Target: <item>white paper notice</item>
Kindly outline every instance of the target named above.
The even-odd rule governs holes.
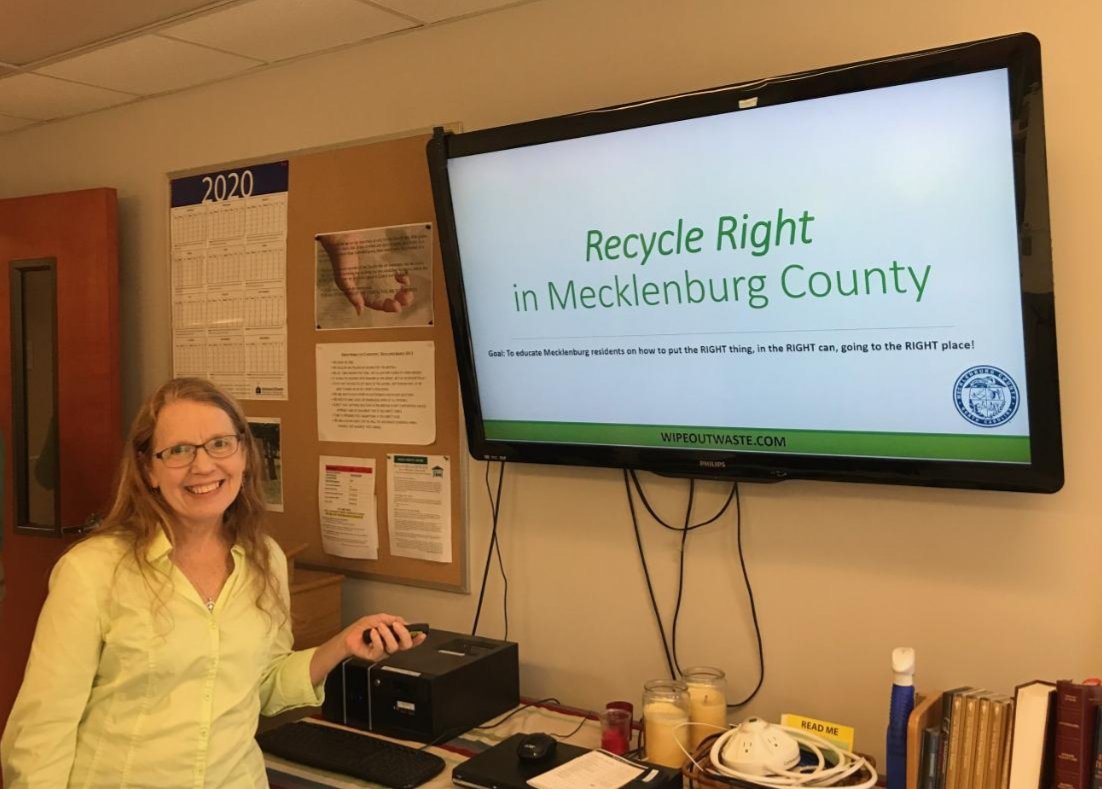
[[[387,456],[388,533],[391,555],[448,563],[452,562],[451,541],[451,509],[450,458],[442,455],[392,455]]]
[[[375,474],[375,459],[322,456],[319,461],[319,509],[323,549],[327,554],[349,558],[378,559],[378,529],[376,513]]]
[[[599,751],[590,751],[554,769],[528,780],[529,785],[538,789],[618,789],[644,773],[643,769]]]
[[[320,441],[429,445],[435,441],[435,391],[434,344],[431,340],[405,342],[385,342],[317,344],[316,349],[318,436]]]

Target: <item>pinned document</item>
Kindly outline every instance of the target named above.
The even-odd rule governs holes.
[[[452,561],[451,538],[451,474],[450,457],[442,455],[389,454],[387,460],[388,535],[391,555],[447,563]]]
[[[316,346],[318,437],[320,441],[420,445],[430,445],[436,440],[435,365],[435,344],[429,341],[352,343],[323,343]]]
[[[322,456],[319,461],[319,511],[323,551],[328,554],[341,557],[373,560],[378,558],[378,528],[376,512],[375,477],[375,459]]]

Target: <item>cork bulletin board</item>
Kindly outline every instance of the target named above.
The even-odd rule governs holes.
[[[279,422],[283,512],[269,512],[269,531],[285,549],[307,546],[295,557],[298,566],[335,571],[346,575],[456,591],[467,591],[467,548],[464,498],[466,462],[462,443],[458,375],[425,150],[428,133],[285,156],[288,174],[286,224],[286,399],[240,399],[249,419],[277,418]],[[414,445],[319,440],[317,345],[331,343],[416,343],[433,342],[435,432],[431,443]],[[315,237],[319,234],[368,228],[390,228],[405,225],[431,226],[432,312],[431,324],[388,327],[317,329],[315,310]],[[450,478],[450,563],[392,555],[388,538],[387,455],[434,455],[448,458]],[[374,459],[378,559],[353,559],[330,554],[323,551],[319,510],[319,458],[323,456]]]

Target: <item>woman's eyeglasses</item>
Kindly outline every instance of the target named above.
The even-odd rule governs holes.
[[[198,450],[202,448],[210,458],[225,458],[234,454],[240,446],[240,436],[235,434],[216,436],[201,444],[189,444],[185,443],[174,445],[153,454],[154,457],[162,461],[166,467],[184,467],[190,465],[195,459]]]

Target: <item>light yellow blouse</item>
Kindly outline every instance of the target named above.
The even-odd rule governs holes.
[[[169,558],[170,544],[162,532],[147,553],[154,570],[170,579],[159,606],[121,538],[97,536],[78,544],[60,559],[51,574],[49,595],[40,615],[24,680],[0,744],[5,789],[77,787],[227,787],[268,787],[262,756],[254,738],[259,713],[270,715],[292,708],[322,703],[323,688],[310,685],[309,666],[314,650],[293,652],[290,623],[271,622],[255,605],[255,592],[248,579],[255,570],[239,546],[232,548],[233,570],[211,612]],[[285,556],[271,540],[273,568],[286,602],[288,595]]]

